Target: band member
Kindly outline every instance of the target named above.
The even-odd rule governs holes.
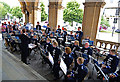
[[[90,43],[86,42],[84,47],[83,47],[81,51],[83,54],[82,55],[83,59],[84,57],[85,59],[84,65],[87,65],[89,61],[89,55],[93,56],[92,55],[92,50],[89,46],[89,44]]]
[[[56,33],[60,34],[61,32],[60,25],[58,25],[58,30],[57,28]]]
[[[62,57],[67,67],[68,70],[73,61],[73,57],[71,56],[75,53],[72,52],[70,47],[66,47],[65,50],[65,52]]]
[[[76,40],[78,40],[80,45],[81,45],[81,39],[83,35],[83,32],[81,31],[81,27],[78,27],[78,30],[75,34]]]
[[[56,41],[56,37],[54,37],[53,33],[50,33],[49,39],[50,38],[51,39],[55,39]]]
[[[12,30],[18,30],[18,25],[17,27],[16,20],[15,22],[12,28],[14,29]]]
[[[38,39],[37,40],[37,35],[34,35],[32,39],[32,42],[36,45],[37,45]]]
[[[41,40],[40,41],[41,45],[45,45],[46,43],[47,38],[44,30],[42,33]]]
[[[74,44],[71,49],[72,49],[72,52],[74,52],[73,56],[75,63],[75,67],[77,64],[77,57],[78,57],[75,52],[76,51],[80,51],[79,42],[80,41],[75,40]]]
[[[113,48],[111,51],[110,49],[110,54],[108,54],[108,55],[103,61],[101,67],[102,67],[102,71],[106,74],[115,72],[118,64],[119,62],[119,60],[115,53],[115,50]]]
[[[65,27],[64,30],[62,34],[62,35],[64,39],[62,43],[62,45],[66,46],[65,45],[67,33],[67,29]]]
[[[74,71],[70,72],[72,73],[67,75],[68,79],[66,80],[71,81],[71,80],[75,82],[76,82],[77,79],[79,81],[77,82],[82,82],[87,74],[88,74],[88,70],[83,63],[84,63],[84,58],[80,57],[76,59],[78,60],[77,61],[78,65],[76,69],[75,68],[75,73]]]
[[[51,43],[51,39],[49,38],[47,38],[46,43],[44,46],[44,48],[46,52],[46,57],[44,57],[45,62],[49,64],[50,68],[52,68],[52,65],[48,58],[49,53],[48,55],[49,51],[51,55],[52,53],[53,55],[53,47]]]
[[[89,43],[90,41],[90,37],[88,36],[84,39],[87,40],[88,40]]]
[[[89,42],[90,46],[93,46],[94,41],[91,41],[89,36],[88,36],[84,39],[88,41],[86,42]]]
[[[59,72],[60,66],[59,68],[60,63],[59,59],[60,53],[60,49],[58,48],[58,44],[55,40],[55,42],[53,42],[53,61],[54,59],[53,71],[55,79],[58,79],[59,77]]]
[[[29,54],[29,51],[28,46],[29,42],[30,42],[28,37],[26,35],[25,29],[21,30],[23,31],[23,35],[22,33],[20,37],[21,41],[21,49],[22,53],[21,55],[21,59],[26,65],[27,63],[27,58]]]
[[[45,31],[46,35],[47,33],[48,35],[51,30],[49,26],[49,24],[47,24],[47,27]]]
[[[36,27],[37,30],[41,30],[41,26],[38,21]]]
[[[81,52],[85,53],[83,54],[91,55],[92,57],[92,50],[89,46],[89,44],[90,43],[86,42],[84,47],[82,48]]]
[[[109,75],[109,82],[120,82],[120,68],[117,72]]]
[[[115,51],[114,49],[110,50],[110,52],[103,61],[102,64],[98,64],[98,63],[95,59],[94,62],[95,63],[99,66],[100,66],[103,72],[103,73],[107,74],[114,73],[115,72],[117,67],[119,63],[119,58],[116,56]],[[98,68],[95,66],[96,70],[97,70],[98,76],[96,77],[101,78],[102,78],[102,76]]]
[[[76,40],[74,38],[73,31],[70,31],[70,34],[67,36],[70,36],[70,39],[68,41],[70,42]]]

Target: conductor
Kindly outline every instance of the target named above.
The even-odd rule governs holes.
[[[21,56],[21,61],[26,64],[27,64],[27,57],[29,54],[28,43],[29,45],[29,39],[26,34],[25,29],[23,29],[22,32],[23,32],[20,37],[21,41],[21,53],[22,51]]]

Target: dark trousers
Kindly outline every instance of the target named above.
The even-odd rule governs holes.
[[[21,57],[21,61],[26,64],[27,64],[27,58],[26,53],[22,52]]]
[[[59,72],[60,68],[59,64],[54,64],[53,69],[54,77],[59,78]]]
[[[28,48],[24,49],[26,48],[22,49],[21,60],[22,62],[23,60],[23,63],[27,64],[27,59],[29,52],[28,53]]]
[[[120,82],[120,77],[116,77],[114,78],[109,78],[109,82]]]
[[[114,73],[116,71],[108,68],[102,68],[103,73],[107,74],[112,73]],[[103,64],[98,64],[98,62],[94,60],[94,61],[100,68],[102,65]],[[99,70],[96,66],[95,67],[98,73]]]
[[[47,59],[44,55],[43,57],[44,61],[48,64],[49,64],[50,68],[52,68],[52,65],[48,58]]]
[[[114,73],[114,71],[110,69],[105,68],[101,70],[106,74],[113,73]]]

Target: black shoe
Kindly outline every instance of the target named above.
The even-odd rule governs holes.
[[[49,69],[52,69],[52,66],[50,66]]]
[[[60,78],[55,78],[52,80],[58,80]]]
[[[52,74],[55,74],[53,73],[55,72],[51,71]]]
[[[31,63],[26,63],[26,65],[29,65]]]

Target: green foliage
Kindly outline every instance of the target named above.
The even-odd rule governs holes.
[[[74,21],[80,23],[82,23],[83,17],[83,10],[82,9],[78,9],[80,8],[80,4],[75,1],[71,1],[73,2],[69,2],[67,3],[67,7],[63,12],[63,20],[66,22],[71,22],[72,23]]]
[[[10,12],[12,15],[13,16],[14,16],[20,19],[23,15],[22,14],[21,8],[19,7],[13,7],[10,11]]]
[[[42,1],[40,6],[41,8],[41,21],[46,21],[48,16],[45,11],[45,5],[43,3]]]
[[[4,5],[4,7],[8,12],[10,10],[10,6],[6,3],[4,2],[0,2],[0,3]]]
[[[111,27],[110,26],[109,22],[105,19],[104,18],[102,15],[101,22],[100,24],[102,25],[106,25],[107,27]]]
[[[9,11],[10,9],[10,6],[7,4],[3,2],[0,2],[0,18],[4,18],[5,16],[5,14],[6,16]]]

